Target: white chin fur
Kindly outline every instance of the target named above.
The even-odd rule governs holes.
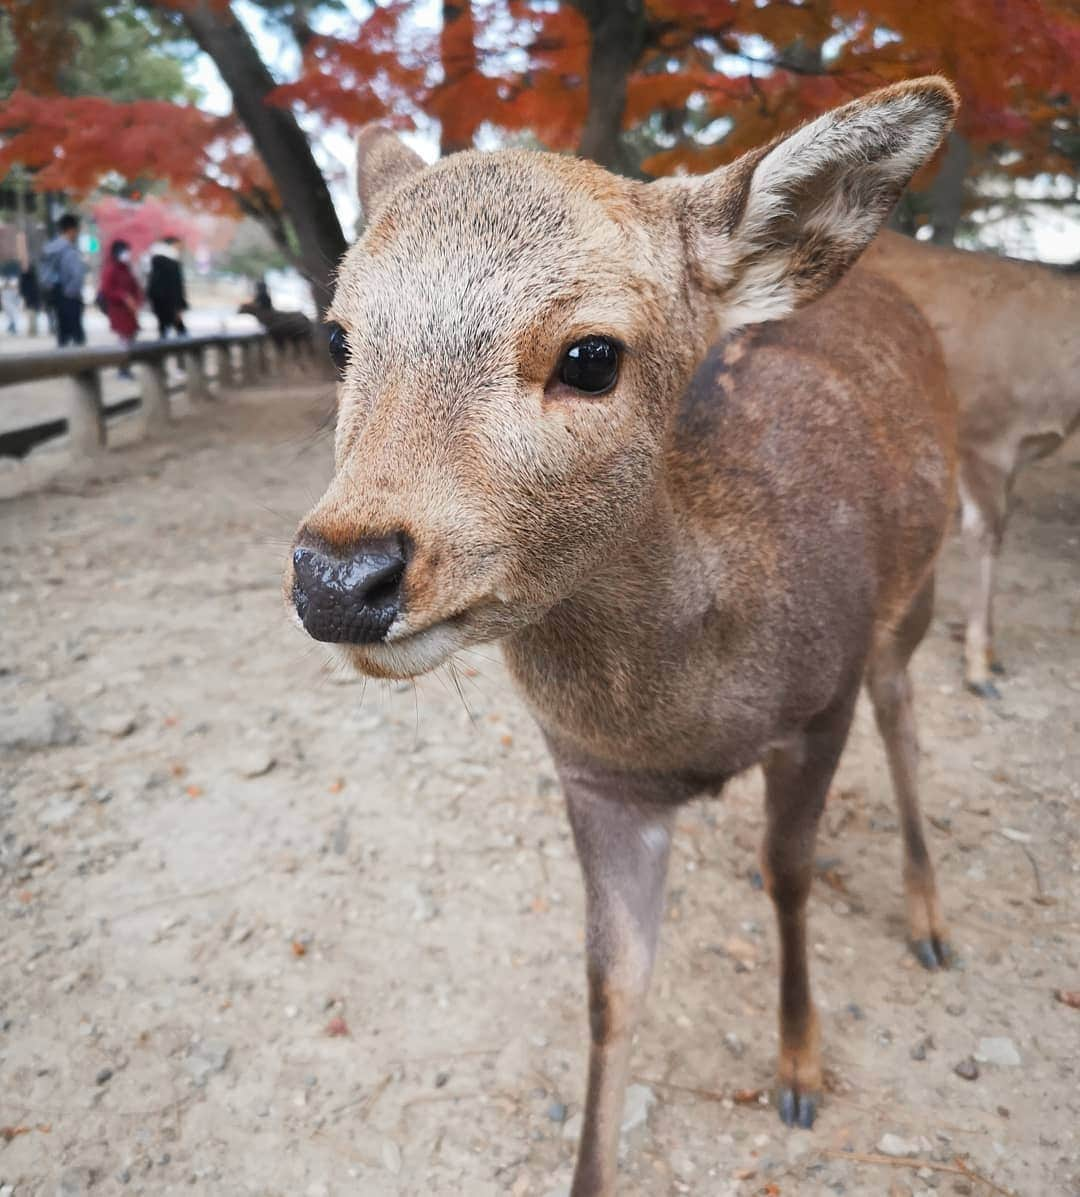
[[[410,678],[429,672],[442,664],[460,648],[464,646],[463,638],[458,630],[446,625],[437,625],[397,641],[392,640],[362,645],[341,645],[340,650],[346,662],[363,673],[378,677]]]

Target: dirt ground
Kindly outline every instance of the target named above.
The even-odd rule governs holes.
[[[460,694],[446,675],[390,687],[332,675],[323,651],[286,622],[279,591],[279,567],[295,521],[320,490],[329,466],[328,434],[313,431],[328,396],[306,388],[248,390],[178,423],[171,438],[109,454],[106,474],[0,504],[0,712],[51,746],[0,750],[0,1194],[440,1195],[538,1197],[566,1193],[582,1092],[586,1037],[580,882],[559,796],[538,735],[508,685],[495,647],[462,659]],[[635,1088],[623,1141],[622,1197],[994,1194],[1039,1197],[1080,1194],[1080,1013],[1054,995],[1080,989],[1080,442],[1026,474],[1001,576],[1000,652],[1009,669],[1001,702],[985,703],[961,691],[959,649],[949,630],[962,612],[958,545],[948,546],[934,631],[916,659],[930,834],[963,968],[931,976],[904,950],[897,824],[880,747],[862,708],[824,819],[811,915],[814,975],[829,1070],[829,1094],[815,1132],[786,1132],[769,1106],[742,1091],[769,1089],[775,1047],[776,949],[768,900],[753,884],[762,817],[758,775],[738,779],[723,800],[691,805],[679,818],[660,961],[634,1060]]]

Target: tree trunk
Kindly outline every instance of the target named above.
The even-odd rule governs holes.
[[[475,32],[471,0],[443,0],[440,39],[440,55],[443,74],[442,86],[457,82],[478,69],[475,41]],[[463,105],[444,105],[440,112],[440,157],[471,148],[476,121],[474,113],[466,110]]]
[[[925,195],[929,218],[933,228],[932,243],[943,245],[953,245],[964,212],[965,182],[972,158],[970,145],[964,137],[954,131],[949,134],[941,164],[937,174]]]
[[[181,18],[200,48],[213,60],[232,95],[235,111],[245,126],[276,187],[296,235],[302,269],[311,286],[317,309],[321,316],[331,300],[333,273],[348,246],[325,180],[315,160],[307,138],[290,110],[267,102],[268,93],[277,85],[244,28],[229,9],[204,2],[183,8]]]
[[[632,176],[639,174],[637,163],[632,161],[621,140],[622,124],[626,105],[628,76],[636,64],[645,42],[646,24],[643,0],[573,0],[586,19],[590,29],[589,90],[588,112],[578,153],[614,171]]]

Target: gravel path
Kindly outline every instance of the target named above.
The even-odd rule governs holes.
[[[307,388],[248,390],[178,423],[171,439],[109,454],[107,475],[0,504],[0,760],[0,1194],[424,1195],[559,1195],[568,1185],[582,1090],[585,1038],[582,895],[559,797],[537,733],[512,694],[494,647],[460,660],[458,689],[445,674],[390,688],[332,674],[321,651],[286,622],[278,574],[293,525],[326,481],[328,434],[313,431],[329,396]],[[775,1047],[776,947],[767,900],[752,884],[762,817],[758,775],[737,779],[723,801],[687,807],[678,824],[660,963],[634,1060],[620,1196],[792,1197],[1010,1193],[1022,1197],[1080,1193],[1080,1012],[1054,996],[1080,987],[1080,442],[1025,477],[1001,581],[1001,653],[1010,670],[1002,702],[989,706],[961,692],[959,653],[948,626],[960,617],[957,545],[949,545],[935,628],[916,661],[932,844],[964,969],[934,977],[915,967],[903,946],[898,836],[883,758],[863,708],[825,814],[812,916],[813,962],[831,1085],[816,1131],[786,1133],[766,1103]]]

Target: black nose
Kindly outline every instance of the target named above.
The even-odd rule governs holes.
[[[401,585],[406,568],[404,537],[396,535],[360,541],[345,554],[338,556],[314,547],[297,547],[293,554],[294,576],[293,599],[296,610],[307,632],[315,639],[328,642],[361,644],[382,641],[402,607]]]

